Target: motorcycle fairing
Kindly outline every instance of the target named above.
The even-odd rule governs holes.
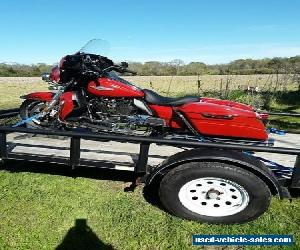
[[[60,120],[64,121],[69,117],[78,117],[86,111],[87,107],[87,103],[83,92],[81,91],[72,91],[70,92],[65,92],[60,98],[60,112],[59,118],[60,116]]]
[[[60,104],[59,102],[60,108],[59,117],[61,121],[64,121],[69,114],[73,111],[75,107],[74,103],[73,98],[75,92],[71,91],[73,92],[65,92],[60,98]]]

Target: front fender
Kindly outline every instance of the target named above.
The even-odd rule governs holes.
[[[55,94],[56,93],[50,92],[35,92],[33,93],[32,93],[22,96],[19,97],[23,99],[34,100],[41,101],[50,102]]]
[[[279,182],[268,167],[263,164],[260,160],[253,156],[245,154],[239,151],[228,150],[208,149],[198,148],[196,149],[188,150],[180,152],[168,158],[151,171],[148,175],[146,181],[146,185],[150,185],[156,178],[164,175],[170,170],[176,167],[185,163],[199,161],[222,162],[230,164],[234,166],[240,167],[245,169],[255,174],[265,182],[268,186],[273,194],[278,194],[280,198],[290,198],[289,194],[286,193],[286,189],[281,186]]]

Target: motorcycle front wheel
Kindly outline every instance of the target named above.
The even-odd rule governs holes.
[[[24,120],[35,115],[36,115],[41,112],[44,108],[46,104],[46,103],[42,101],[32,100],[26,100],[21,104],[20,109],[20,116],[22,120]],[[28,128],[35,129],[42,129],[49,128],[51,127],[53,122],[52,122],[47,118],[41,121],[39,120],[33,120],[25,124],[24,126]]]

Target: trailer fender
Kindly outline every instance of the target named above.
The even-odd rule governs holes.
[[[249,155],[239,151],[230,150],[208,149],[198,148],[196,149],[188,150],[177,153],[171,156],[164,161],[156,167],[153,168],[148,175],[146,181],[146,185],[149,185],[154,182],[154,180],[165,175],[168,171],[180,165],[190,162],[200,161],[221,162],[227,163],[235,166],[240,167],[251,172],[255,174],[265,182],[268,186],[273,194],[278,194],[280,198],[290,198],[288,191],[282,186],[273,174],[271,170],[259,160],[255,156]]]

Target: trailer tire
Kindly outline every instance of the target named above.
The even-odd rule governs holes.
[[[226,224],[243,223],[254,220],[264,213],[268,208],[270,204],[271,196],[270,190],[264,181],[254,174],[242,168],[228,164],[219,162],[191,162],[179,166],[167,172],[160,183],[159,192],[159,197],[164,207],[172,214],[185,219],[218,224]]]

